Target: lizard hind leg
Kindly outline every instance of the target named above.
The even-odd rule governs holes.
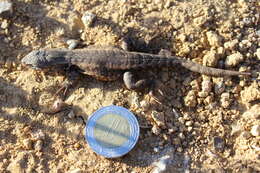
[[[126,87],[130,90],[142,90],[148,87],[149,88],[153,88],[154,84],[153,80],[146,79],[142,79],[138,80],[136,76],[135,76],[133,72],[128,71],[124,73],[123,78],[124,83]]]

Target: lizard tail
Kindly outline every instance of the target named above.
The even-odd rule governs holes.
[[[243,72],[227,70],[214,68],[200,65],[200,64],[195,63],[191,61],[180,59],[179,60],[181,61],[180,64],[187,69],[191,71],[207,75],[212,76],[218,77],[225,76],[230,76],[247,75],[251,75],[251,73],[247,72]]]

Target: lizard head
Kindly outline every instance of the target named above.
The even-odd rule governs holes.
[[[35,50],[31,52],[27,55],[21,60],[22,64],[24,64],[32,67],[33,68],[37,69],[47,67],[47,64],[49,64],[45,62],[47,62],[46,56],[46,52],[43,50]]]

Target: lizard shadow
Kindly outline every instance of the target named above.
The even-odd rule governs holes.
[[[37,134],[41,130],[45,136],[43,144],[42,152],[45,158],[43,162],[36,156],[36,163],[44,165],[45,171],[50,171],[51,167],[48,162],[56,158],[52,153],[56,153],[55,152],[52,146],[55,144],[52,134],[56,134],[60,136],[66,136],[70,139],[80,141],[84,145],[85,141],[81,130],[84,126],[81,119],[77,118],[73,119],[69,119],[65,117],[61,114],[49,115],[39,113],[37,103],[34,98],[28,98],[28,93],[18,86],[7,81],[2,77],[0,77],[0,116],[1,122],[5,122],[2,125],[3,130],[0,130],[0,138],[2,144],[7,144],[6,146],[18,144],[21,139],[28,138],[33,134]],[[6,151],[5,157],[0,156],[0,161],[6,158],[11,158],[12,154]],[[57,121],[57,125],[50,125],[49,120],[53,122]],[[29,150],[22,147],[18,150],[24,151]],[[25,127],[29,127],[29,132],[24,131]],[[27,112],[29,107],[32,111]],[[76,129],[70,128],[77,126]]]

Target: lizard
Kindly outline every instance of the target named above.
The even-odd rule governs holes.
[[[82,49],[65,50],[59,49],[44,49],[34,50],[25,56],[21,61],[22,63],[35,69],[43,69],[51,67],[64,67],[62,66],[70,67],[74,66],[78,68],[80,73],[83,73],[103,81],[113,81],[122,78],[126,87],[133,90],[137,90],[150,84],[149,79],[137,79],[132,71],[147,70],[154,68],[181,66],[191,71],[206,75],[220,77],[227,76],[250,75],[252,73],[227,70],[204,66],[189,60],[179,57],[166,54],[153,54],[137,52],[131,52],[117,48],[84,48]]]

